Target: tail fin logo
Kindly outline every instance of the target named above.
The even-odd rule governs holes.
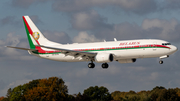
[[[41,35],[37,32],[34,32],[33,34],[33,38],[36,40],[38,40],[40,36]]]

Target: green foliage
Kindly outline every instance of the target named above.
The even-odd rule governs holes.
[[[65,82],[60,78],[55,77],[51,77],[48,79],[41,79],[30,81],[29,83],[22,85],[20,85],[14,88],[11,93],[9,97],[10,97],[10,101],[41,101],[55,101],[59,100],[63,101],[67,101],[68,97],[68,90],[66,85],[64,85]]]
[[[4,100],[0,100],[3,101],[11,101],[7,98],[2,99]]]
[[[68,97],[66,101],[75,101],[75,97],[72,95],[68,95]]]
[[[12,90],[12,92],[10,98],[11,98],[10,101],[24,101],[24,96],[23,96],[25,89],[25,84],[24,86],[20,85],[16,87]]]
[[[91,101],[91,98],[88,96],[84,94],[82,95],[79,91],[78,96],[77,94],[75,100],[71,100],[74,101]]]
[[[103,87],[94,86],[96,87],[89,87],[88,89],[84,90],[84,93],[82,94],[89,96],[91,99],[91,101],[107,101],[111,100],[111,95],[108,91],[108,89],[102,86]]]
[[[180,90],[179,88],[173,89],[168,89],[168,90],[163,87],[158,87],[158,86],[154,88],[150,91],[141,91],[137,93],[133,92],[135,91],[124,92],[116,91],[111,93],[113,100],[120,101],[180,101],[180,98],[179,94]]]
[[[152,91],[158,90],[162,90],[166,88],[161,86],[159,86],[161,87],[157,86],[155,87],[154,87]]]
[[[132,91],[127,92],[115,91],[110,94],[107,88],[102,86],[103,87],[94,86],[96,87],[90,87],[84,90],[83,94],[79,93],[74,95],[69,95],[67,94],[68,92],[67,86],[66,86],[64,81],[60,78],[55,77],[51,77],[47,79],[39,79],[31,81],[29,83],[22,85],[20,85],[12,89],[10,87],[7,92],[6,97],[0,97],[0,101],[112,101],[110,100],[115,101],[180,101],[180,90],[179,88],[171,89],[167,89],[161,86],[160,87],[158,86],[154,87],[151,91],[142,91],[135,93],[137,92],[130,90]]]

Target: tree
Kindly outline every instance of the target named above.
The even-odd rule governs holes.
[[[64,81],[60,78],[55,77],[51,77],[48,79],[43,79],[39,80],[39,82],[37,86],[38,87],[33,87],[33,88],[28,90],[26,94],[24,95],[26,100],[40,100],[55,101],[59,100],[64,101],[66,101],[66,98],[68,98],[68,94],[67,96],[68,91],[67,86],[66,86]]]
[[[102,86],[100,87],[96,86],[94,87],[89,87],[88,89],[84,90],[83,96],[84,95],[86,95],[90,97],[91,99],[91,101],[110,101],[111,99],[111,95],[108,91],[108,89]]]
[[[25,101],[29,100],[31,101],[36,100],[41,101],[55,101],[59,100],[62,101],[66,101],[68,97],[68,91],[67,87],[62,79],[62,78],[55,77],[51,77],[47,79],[39,79],[31,81],[29,83],[22,85],[16,86],[18,87],[13,88],[13,90],[9,89],[7,93],[7,98],[10,98],[10,101]]]
[[[120,91],[115,91],[111,93],[112,99],[115,100],[122,100],[121,93]]]
[[[24,94],[24,91],[26,91],[25,85],[21,86],[23,85],[18,85],[20,86],[15,87],[12,91],[10,98],[10,101],[25,101],[23,94]]]
[[[10,87],[7,92],[6,96],[8,100],[9,101],[11,97],[12,91],[12,89]]]
[[[75,97],[72,95],[68,95],[67,101],[75,101]]]
[[[154,87],[152,91],[164,89],[166,89],[166,88],[161,86],[157,86],[155,87]]]
[[[177,93],[174,89],[170,89],[166,90],[162,93],[161,94],[159,97],[162,97],[168,101],[179,101],[180,99],[180,98]],[[159,99],[159,101],[160,101],[160,100]],[[161,99],[161,101],[162,101],[162,100]]]
[[[1,101],[6,97],[1,96],[3,97],[0,97],[0,101]]]
[[[91,101],[90,97],[84,94],[82,95],[80,92],[76,95],[74,96],[76,96],[75,99],[76,100],[70,100],[73,101]]]

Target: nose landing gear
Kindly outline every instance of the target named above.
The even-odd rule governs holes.
[[[163,61],[161,60],[158,62],[161,64],[163,64]]]
[[[168,56],[170,55],[165,55],[160,57],[159,56],[160,60],[159,63],[162,64],[163,64],[163,63],[162,59],[170,57]]]

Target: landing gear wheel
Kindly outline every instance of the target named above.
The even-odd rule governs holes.
[[[103,63],[102,66],[103,69],[106,69],[110,66],[106,63]]]
[[[89,63],[88,66],[90,68],[94,68],[95,66],[95,64],[93,63]]]
[[[161,64],[163,64],[163,61],[161,60],[158,62]]]

